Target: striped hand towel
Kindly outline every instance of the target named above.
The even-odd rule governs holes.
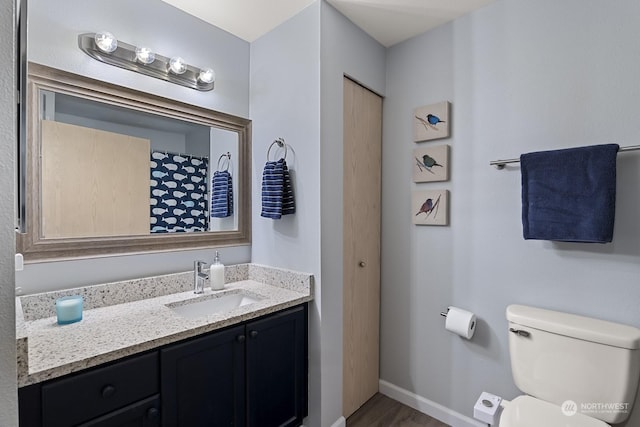
[[[213,173],[212,186],[211,217],[224,218],[233,215],[233,192],[232,177],[228,171],[217,171]]]
[[[276,161],[267,161],[264,168],[262,186],[262,209],[261,216],[267,218],[276,219],[280,219],[282,215],[286,215],[295,213],[295,203],[292,185],[288,168],[284,159]]]
[[[295,202],[292,184],[289,171],[286,162],[283,158],[283,187],[282,210],[282,215],[287,215],[295,213]]]

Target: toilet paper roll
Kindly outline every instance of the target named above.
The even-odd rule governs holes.
[[[449,309],[446,317],[445,328],[449,331],[454,333],[466,339],[471,339],[474,334],[476,325],[476,315],[470,312],[456,307],[449,307]]]

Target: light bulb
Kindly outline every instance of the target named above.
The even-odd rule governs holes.
[[[135,53],[136,53],[136,57],[138,61],[144,64],[151,64],[155,59],[155,53],[148,48],[144,47],[137,47]]]
[[[174,57],[170,59],[169,67],[171,71],[172,72],[179,75],[184,73],[187,69],[187,67],[184,61],[181,57]]]
[[[214,82],[216,77],[215,73],[213,69],[210,68],[205,70],[201,70],[198,76],[198,80],[203,83],[208,84]]]
[[[108,32],[99,32],[95,34],[94,39],[97,47],[102,51],[106,53],[110,53],[116,50],[118,45],[117,40],[114,35]]]

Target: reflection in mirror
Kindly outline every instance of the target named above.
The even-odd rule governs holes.
[[[234,195],[234,189],[235,183],[234,179],[235,173],[238,169],[238,137],[236,133],[230,132],[222,129],[210,128],[211,140],[215,142],[216,149],[211,151],[211,168],[213,171],[211,180],[212,184],[211,195],[211,216],[209,226],[209,230],[237,230],[238,224],[238,216],[234,214],[237,210],[237,199]]]
[[[27,160],[23,178],[26,182],[26,218],[21,218],[26,231],[18,238],[18,250],[31,260],[208,247],[229,244],[249,243],[250,210],[250,121],[97,81],[35,64],[29,64],[29,119],[26,146]]]
[[[238,137],[236,132],[137,111],[65,94],[42,90],[40,94],[41,143],[42,151],[42,229],[44,238],[87,237],[139,235],[158,233],[237,230],[237,217],[233,215],[233,161],[238,157]],[[213,179],[216,172],[224,175],[225,180]],[[220,159],[216,164],[209,161],[214,158]]]

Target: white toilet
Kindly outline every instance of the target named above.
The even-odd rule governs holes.
[[[503,401],[499,427],[603,427],[625,421],[628,417],[635,399],[640,373],[640,328],[554,311],[519,305],[510,305],[505,313],[509,322],[509,342],[512,371],[516,386],[526,394],[511,401]]]

